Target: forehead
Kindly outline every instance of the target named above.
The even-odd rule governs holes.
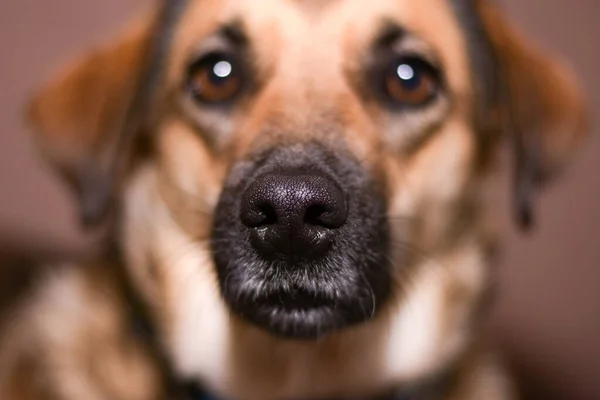
[[[304,38],[316,35],[347,33],[351,29],[361,36],[367,36],[385,21],[393,21],[412,30],[435,37],[435,31],[445,35],[456,33],[455,19],[448,0],[260,0],[193,0],[185,14],[185,26],[191,27],[196,24],[196,29],[190,29],[190,33],[195,31],[200,35],[205,31],[233,20],[242,22],[250,34],[278,33],[287,32],[301,34]],[[268,40],[269,36],[262,39]]]
[[[408,32],[423,41],[436,55],[446,68],[463,73],[467,70],[464,36],[449,0],[233,0],[192,0],[179,25],[175,43],[175,54],[182,59],[203,43],[201,42],[222,27],[233,24],[240,27],[249,40],[255,56],[260,57],[298,60],[310,58],[331,65],[343,60],[350,61],[370,46],[386,26],[394,25]]]

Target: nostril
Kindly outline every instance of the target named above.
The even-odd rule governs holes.
[[[258,210],[263,217],[263,220],[258,223],[256,227],[268,225],[273,225],[278,222],[277,213],[272,204],[265,203],[258,206]]]
[[[278,221],[277,212],[274,206],[267,202],[256,203],[251,200],[244,205],[242,213],[242,220],[244,224],[250,228],[259,228],[265,226],[277,224]]]
[[[327,210],[326,206],[321,204],[315,204],[317,205],[312,205],[308,207],[304,216],[304,223],[315,226],[321,226],[328,227],[327,222],[323,217]]]
[[[342,191],[332,184],[327,189],[327,196],[316,199],[317,201],[306,208],[303,219],[304,224],[331,229],[337,229],[341,227],[345,224],[348,213],[347,202]]]
[[[339,228],[344,224],[345,220],[344,216],[342,215],[342,211],[323,204],[316,204],[308,207],[304,216],[304,223],[308,225],[330,229],[335,229]]]
[[[251,243],[261,256],[268,258],[276,256],[314,258],[326,254],[339,231],[346,222],[349,211],[346,195],[333,179],[322,173],[309,173],[305,171],[290,170],[260,175],[246,189],[241,200],[241,222],[249,229],[248,233]]]

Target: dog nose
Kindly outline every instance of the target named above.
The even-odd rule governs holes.
[[[348,214],[347,202],[344,193],[336,182],[325,174],[318,172],[293,171],[281,172],[260,175],[243,194],[241,216],[242,222],[251,229],[251,243],[261,256],[268,259],[283,257],[289,259],[313,259],[323,256],[329,248],[338,230],[345,224]]]

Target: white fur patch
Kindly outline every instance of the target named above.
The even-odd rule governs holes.
[[[127,210],[128,224],[125,229],[126,248],[130,250],[129,259],[134,276],[147,269],[148,252],[155,259],[166,282],[161,282],[167,293],[166,303],[157,306],[165,309],[166,327],[164,333],[166,337],[166,345],[171,354],[178,373],[185,377],[198,377],[211,386],[222,387],[227,385],[229,338],[229,315],[220,297],[217,280],[211,258],[208,243],[195,241],[189,238],[173,219],[164,203],[157,194],[156,179],[153,169],[146,169],[138,174],[128,193]]]
[[[436,274],[434,268],[421,268],[421,272],[412,289],[407,294],[403,305],[400,310],[392,319],[390,325],[388,343],[386,347],[386,362],[389,375],[399,377],[403,380],[413,379],[432,369],[432,365],[439,362],[437,352],[440,339],[439,335],[442,312],[442,302],[444,285],[439,274]]]
[[[398,313],[390,321],[388,343],[386,349],[387,358],[386,362],[390,375],[404,381],[418,378],[430,373],[445,363],[463,347],[468,337],[465,325],[472,307],[483,286],[485,265],[479,248],[472,243],[462,246],[460,250],[431,261],[417,267],[419,274],[412,284]],[[465,294],[465,299],[450,305],[446,303],[451,285],[460,288]]]

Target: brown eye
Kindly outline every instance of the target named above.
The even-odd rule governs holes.
[[[386,72],[383,85],[385,94],[392,102],[408,106],[418,106],[426,104],[435,97],[439,87],[439,83],[435,69],[423,60],[414,58],[412,59],[408,58],[395,62],[390,69]]]
[[[220,55],[207,56],[190,67],[187,84],[188,88],[195,100],[208,104],[219,104],[229,102],[238,94],[242,87],[242,77],[238,67],[233,59]]]

